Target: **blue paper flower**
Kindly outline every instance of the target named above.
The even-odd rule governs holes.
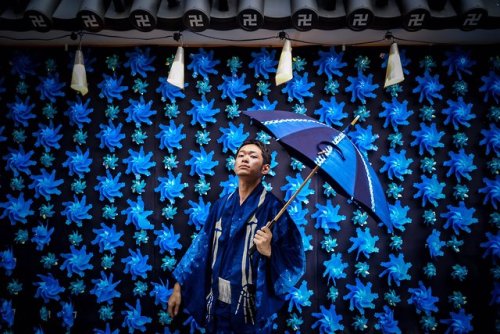
[[[13,251],[12,249],[8,249],[0,252],[0,268],[6,269],[5,270],[5,272],[6,276],[10,276],[14,270],[16,266],[17,260],[14,256]]]
[[[91,281],[94,285],[93,289],[90,290],[90,293],[95,295],[97,299],[97,303],[104,303],[113,304],[113,299],[121,297],[121,293],[115,289],[121,283],[121,279],[113,283],[113,273],[109,273],[109,278],[104,271],[100,271],[101,279],[92,279]]]
[[[90,123],[91,119],[88,116],[93,112],[93,108],[87,108],[90,102],[90,98],[84,103],[82,103],[81,99],[82,98],[78,97],[77,101],[69,102],[69,106],[68,110],[66,110],[64,114],[69,118],[70,125],[76,125],[79,129],[83,128],[84,123]]]
[[[13,54],[9,62],[11,67],[10,72],[11,74],[19,76],[20,79],[24,79],[29,76],[33,76],[37,73],[35,71],[38,64],[34,63],[32,58],[30,54],[17,52]]]
[[[222,134],[217,140],[218,143],[222,143],[223,149],[222,147],[222,152],[225,153],[229,150],[234,154],[236,154],[237,150],[249,136],[248,132],[244,133],[244,128],[241,122],[237,128],[232,122],[228,122],[229,128],[220,127],[219,130]]]
[[[193,125],[200,124],[201,127],[204,128],[206,127],[207,123],[215,123],[216,119],[213,117],[220,112],[220,108],[213,108],[216,99],[212,99],[209,103],[206,99],[204,95],[201,101],[191,100],[192,108],[187,111],[187,115],[191,115],[192,119],[190,124]]]
[[[144,279],[148,278],[147,277],[147,272],[152,270],[152,266],[148,264],[149,255],[143,256],[140,249],[135,250],[129,249],[130,256],[122,259],[121,262],[125,264],[124,274],[130,273],[132,277],[132,280],[136,280],[138,275],[139,276]]]
[[[15,309],[12,308],[12,301],[10,300],[2,300],[2,302],[0,308],[0,314],[4,323],[5,323],[8,328],[10,328],[13,326],[14,322],[15,313]]]
[[[254,69],[254,77],[258,79],[261,75],[265,80],[269,79],[269,73],[276,73],[276,67],[278,63],[275,59],[276,50],[272,49],[269,52],[266,48],[261,48],[260,52],[250,52],[253,59],[247,66]]]
[[[393,254],[389,254],[389,262],[381,262],[381,266],[385,268],[379,275],[379,277],[383,277],[383,276],[387,275],[388,285],[391,286],[391,279],[399,288],[401,281],[406,280],[410,280],[411,276],[408,274],[408,270],[412,267],[412,263],[407,263],[404,261],[404,257],[401,252],[397,257]]]
[[[325,267],[325,271],[323,273],[323,277],[328,277],[328,284],[332,280],[334,285],[336,285],[336,279],[347,278],[347,274],[343,271],[348,267],[347,263],[342,262],[342,256],[341,252],[336,254],[331,254],[330,259],[322,263]]]
[[[291,198],[292,194],[297,190],[298,190],[303,181],[301,174],[297,173],[295,179],[290,176],[286,176],[287,184],[286,184],[280,188],[282,191],[286,191],[284,200],[286,201]],[[302,203],[307,204],[309,203],[308,196],[314,194],[315,192],[314,190],[309,188],[311,182],[310,179],[307,183],[297,195],[295,200]]]
[[[58,132],[62,129],[62,124],[60,124],[55,129],[52,121],[50,121],[49,125],[39,124],[39,130],[33,133],[36,139],[35,147],[43,146],[46,152],[50,152],[51,148],[59,149],[60,147],[59,140],[64,136]]]
[[[152,123],[149,116],[156,115],[157,111],[151,109],[153,102],[152,100],[146,103],[143,96],[141,95],[139,100],[129,99],[129,106],[123,111],[128,115],[126,119],[127,122],[135,122],[136,127],[140,127],[142,123],[145,123],[150,126]]]
[[[343,76],[341,69],[347,66],[347,63],[342,61],[344,53],[343,52],[337,53],[334,47],[330,47],[329,51],[323,51],[319,50],[318,53],[320,58],[314,61],[313,65],[318,67],[317,75],[327,74],[328,80],[331,80],[334,75],[341,77]]]
[[[438,230],[434,229],[433,230],[426,240],[426,245],[429,251],[431,258],[435,258],[439,256],[443,256],[444,252],[442,250],[442,246],[443,248],[446,244],[445,242],[440,240],[440,236],[441,234]]]
[[[448,66],[448,70],[447,75],[449,76],[454,73],[458,76],[459,80],[462,80],[462,74],[465,73],[471,75],[472,71],[469,69],[476,64],[476,61],[470,59],[470,51],[465,51],[457,48],[454,52],[445,52],[447,59],[441,64],[444,66]]]
[[[19,176],[21,172],[27,175],[31,175],[30,166],[36,165],[35,161],[31,160],[31,158],[34,153],[33,149],[25,153],[23,146],[21,144],[18,150],[13,149],[8,147],[9,153],[2,158],[6,161],[5,169],[13,172],[14,177]]]
[[[439,301],[439,298],[432,295],[432,287],[426,288],[422,281],[418,281],[419,287],[415,288],[409,288],[408,291],[411,295],[408,300],[408,304],[412,304],[415,306],[417,314],[423,313],[429,316],[432,312],[436,312],[439,310],[435,304]]]
[[[184,194],[182,193],[183,189],[189,185],[186,183],[181,183],[182,173],[178,173],[175,177],[172,172],[168,170],[168,177],[158,177],[159,185],[153,190],[156,192],[160,192],[160,200],[163,201],[167,198],[171,204],[175,203],[176,198],[184,198]]]
[[[445,186],[445,182],[438,182],[437,175],[433,174],[431,179],[424,175],[421,176],[421,183],[414,183],[414,187],[418,189],[418,192],[412,198],[417,198],[422,197],[422,206],[425,207],[427,202],[431,204],[435,207],[439,206],[438,205],[438,200],[445,198],[445,195],[443,194],[443,190]]]
[[[355,130],[348,133],[348,135],[359,150],[362,154],[366,157],[369,151],[377,151],[379,147],[374,144],[379,137],[379,134],[372,134],[372,125],[368,125],[366,129],[358,124],[355,125]]]
[[[340,226],[338,223],[346,219],[346,216],[339,214],[340,206],[338,204],[334,207],[331,200],[327,200],[326,205],[322,205],[316,202],[316,212],[311,215],[311,218],[315,218],[316,222],[313,228],[319,229],[319,228],[323,229],[326,234],[330,233],[330,228],[340,232]]]
[[[415,79],[418,83],[417,87],[412,90],[413,93],[420,93],[419,98],[419,103],[423,103],[424,97],[432,106],[434,103],[434,99],[442,99],[442,95],[438,93],[445,87],[439,81],[439,76],[438,74],[431,76],[430,72],[426,71],[423,77],[419,76]]]
[[[183,212],[189,217],[188,224],[194,226],[197,232],[203,227],[208,216],[209,211],[211,206],[210,202],[205,204],[203,198],[199,196],[199,199],[197,203],[193,201],[189,200],[188,203],[191,207]]]
[[[471,323],[473,316],[469,314],[466,314],[464,309],[460,309],[458,313],[452,312],[449,313],[450,318],[441,320],[440,323],[447,325],[449,325],[445,333],[464,334],[472,332],[474,328]]]
[[[302,313],[302,307],[307,307],[312,305],[310,299],[314,293],[312,290],[307,290],[307,281],[303,280],[299,288],[292,287],[285,297],[285,300],[289,301],[288,312],[292,311],[295,306],[299,312]]]
[[[157,87],[156,92],[161,94],[161,99],[163,102],[170,101],[170,103],[174,103],[175,104],[177,98],[182,99],[186,96],[183,92],[179,87],[175,86],[168,82],[166,77],[159,77],[158,81],[160,82],[159,86]],[[189,84],[185,84],[186,87]]]
[[[441,214],[441,218],[445,218],[446,222],[443,227],[447,229],[451,227],[453,229],[454,233],[458,235],[460,232],[460,230],[470,233],[471,231],[469,226],[478,223],[478,219],[473,217],[473,215],[476,210],[474,208],[470,208],[465,207],[465,202],[461,201],[458,207],[450,205],[447,205],[448,212]]]
[[[348,254],[357,249],[356,261],[357,260],[361,252],[366,258],[370,258],[370,253],[376,253],[380,250],[375,245],[379,238],[378,236],[372,236],[370,233],[370,228],[366,227],[363,231],[361,228],[356,228],[356,237],[351,237],[348,239],[352,242],[352,246],[348,250]]]
[[[375,329],[379,330],[384,334],[400,334],[401,332],[398,326],[398,322],[394,318],[394,313],[388,306],[384,305],[383,308],[384,312],[378,313],[373,314],[377,320],[377,322],[374,327]]]
[[[380,86],[372,83],[373,78],[373,74],[370,74],[367,76],[360,72],[357,77],[350,76],[346,79],[351,83],[345,90],[347,92],[351,92],[351,102],[356,102],[354,101],[359,100],[362,104],[366,104],[366,98],[374,98],[377,96],[372,92]]]
[[[203,48],[199,48],[199,53],[192,53],[188,56],[192,59],[189,65],[188,63],[187,69],[192,70],[192,77],[197,78],[199,74],[203,78],[208,78],[210,74],[218,74],[218,72],[214,67],[220,63],[219,59],[218,61],[213,59],[214,52],[213,50],[206,52]]]
[[[144,202],[142,196],[138,196],[136,202],[131,199],[126,199],[129,206],[128,208],[121,211],[121,214],[127,216],[125,223],[125,225],[129,225],[131,222],[135,226],[137,230],[147,230],[155,228],[149,221],[147,217],[151,215],[154,212],[150,210],[144,210]]]
[[[79,251],[71,244],[70,249],[71,253],[62,253],[61,256],[62,258],[66,259],[61,266],[61,270],[67,270],[67,277],[72,277],[73,273],[81,277],[85,276],[84,271],[86,270],[93,269],[93,265],[89,263],[90,259],[93,257],[93,253],[87,253],[85,244]]]
[[[473,171],[477,168],[473,163],[474,154],[466,155],[464,149],[461,149],[458,153],[448,152],[451,159],[444,162],[443,165],[450,167],[446,175],[448,177],[453,173],[458,181],[460,182],[462,177],[470,181],[472,178],[469,173]]]
[[[287,82],[285,87],[280,91],[283,93],[288,94],[288,102],[292,102],[295,98],[299,103],[304,103],[304,97],[313,97],[313,93],[309,89],[315,86],[315,82],[308,82],[308,72],[306,72],[301,76],[295,72],[293,79]]]
[[[62,319],[62,326],[67,329],[69,333],[74,324],[74,320],[75,314],[74,308],[71,302],[67,303],[63,301],[61,311],[57,313],[57,316]]]
[[[468,104],[464,102],[462,97],[458,97],[457,102],[450,99],[447,100],[448,108],[442,110],[443,114],[448,116],[447,117],[444,122],[445,126],[451,122],[455,130],[459,130],[459,126],[463,126],[468,128],[472,125],[468,122],[472,119],[476,118],[476,115],[472,111],[473,104],[471,103]]]
[[[150,48],[148,47],[143,49],[143,48],[136,47],[133,52],[125,52],[125,54],[129,59],[124,63],[124,67],[130,68],[132,76],[136,76],[138,74],[144,78],[148,77],[146,72],[154,72],[155,69],[152,64],[157,56],[150,56]]]
[[[63,179],[55,180],[55,169],[49,174],[43,167],[41,170],[42,174],[36,175],[30,175],[33,182],[29,185],[29,189],[34,189],[35,191],[34,197],[38,199],[41,195],[48,201],[50,201],[52,195],[60,195],[61,191],[57,187],[63,183]]]
[[[102,148],[107,147],[110,152],[114,152],[116,148],[122,148],[123,146],[120,141],[126,137],[121,131],[123,124],[119,123],[117,127],[109,120],[108,125],[100,124],[99,126],[101,130],[96,136],[100,141],[99,147]]]
[[[478,143],[481,145],[485,145],[486,147],[486,155],[490,154],[490,152],[494,152],[496,156],[500,156],[500,129],[495,125],[497,124],[490,124],[490,125],[489,129],[482,129],[481,132],[482,136],[483,134],[483,139]]]
[[[41,251],[43,250],[45,246],[49,244],[51,240],[51,235],[52,235],[54,231],[54,227],[53,227],[49,229],[47,225],[41,225],[41,224],[37,226],[32,228],[32,231],[33,235],[31,239],[31,241],[37,245],[35,250]]]
[[[61,213],[61,215],[66,216],[66,224],[68,225],[74,222],[80,228],[84,219],[90,219],[93,217],[87,212],[92,208],[92,204],[86,205],[86,195],[83,195],[81,200],[78,200],[78,196],[74,195],[74,200],[72,203],[71,201],[63,202],[62,204],[65,208]]]
[[[418,145],[419,145],[419,154],[422,155],[424,154],[424,150],[432,155],[436,154],[435,153],[434,149],[440,147],[444,147],[444,144],[439,141],[445,133],[442,131],[438,132],[435,123],[432,123],[430,127],[424,123],[420,123],[420,130],[411,132],[415,139],[411,144],[412,147]]]
[[[115,76],[110,76],[106,74],[103,74],[103,80],[97,85],[101,90],[98,97],[105,98],[108,103],[113,103],[113,99],[120,100],[123,98],[122,93],[128,90],[128,86],[121,86],[122,82],[124,78],[123,75],[118,78]]]
[[[92,230],[96,236],[94,240],[91,241],[93,245],[97,244],[101,253],[108,251],[113,254],[116,252],[116,248],[124,245],[124,241],[120,240],[124,233],[123,231],[117,231],[114,223],[111,227],[101,222],[101,229],[92,229]]]
[[[406,158],[406,150],[404,149],[398,153],[392,148],[390,148],[388,156],[382,156],[381,159],[384,163],[384,164],[380,170],[381,173],[387,171],[388,177],[391,181],[395,177],[402,181],[404,180],[404,175],[412,175],[412,170],[408,167],[413,163],[413,159],[409,158],[410,159]]]
[[[149,176],[151,175],[150,168],[156,166],[156,161],[150,161],[153,155],[153,152],[149,152],[146,154],[144,154],[144,148],[145,147],[141,146],[139,152],[137,152],[131,149],[128,150],[130,156],[122,160],[127,166],[126,174],[130,174],[130,173],[134,174],[136,178],[142,175]]]
[[[365,285],[361,282],[359,278],[356,278],[356,285],[347,284],[346,286],[349,291],[342,299],[350,301],[350,305],[349,309],[352,311],[355,307],[363,316],[366,308],[370,308],[372,309],[376,306],[373,303],[374,300],[378,298],[378,294],[371,292],[372,283],[370,281]]]
[[[379,115],[380,118],[385,117],[384,128],[387,128],[390,124],[395,132],[399,131],[398,130],[398,126],[408,125],[409,123],[408,118],[415,113],[411,110],[407,110],[408,102],[406,99],[401,104],[397,99],[393,98],[391,103],[383,102],[382,105],[384,109]]]
[[[62,165],[63,167],[67,167],[69,171],[68,173],[71,177],[76,174],[78,177],[83,178],[86,173],[90,172],[90,166],[93,160],[89,156],[89,151],[88,147],[84,154],[78,145],[76,148],[76,152],[68,151],[65,152],[68,158]]]
[[[35,294],[35,298],[39,297],[43,299],[45,304],[51,300],[60,301],[60,296],[58,295],[66,290],[62,287],[61,287],[58,280],[53,277],[52,273],[49,273],[48,276],[37,274],[37,276],[42,281],[34,282],[33,284],[37,289]]]
[[[484,255],[483,253],[483,258],[490,256],[495,261],[499,259],[500,259],[500,232],[499,232],[495,235],[490,232],[486,232],[485,237],[486,235],[487,241],[481,243],[479,247],[485,248]]]
[[[490,94],[497,104],[500,100],[500,90],[499,86],[500,76],[493,71],[489,71],[488,76],[482,76],[481,79],[482,80],[484,84],[479,89],[480,92],[484,92],[485,93],[483,101],[488,102],[489,100]]]
[[[260,101],[256,99],[252,99],[252,103],[254,103],[254,105],[247,110],[274,110],[276,107],[278,103],[278,101],[270,102],[267,96],[264,96],[263,100],[261,101]]]
[[[160,143],[159,146],[161,150],[166,148],[169,153],[174,152],[174,149],[182,149],[181,141],[186,138],[186,134],[181,133],[184,126],[182,123],[178,127],[173,120],[170,120],[169,126],[161,124],[159,126],[161,130],[155,137],[159,139]]]
[[[80,179],[81,180],[75,180],[71,185],[71,190],[76,194],[83,194],[86,188],[86,183],[84,180]]]
[[[345,106],[345,102],[338,103],[334,97],[331,97],[329,102],[322,100],[318,101],[323,108],[316,109],[314,112],[315,115],[319,115],[319,121],[320,121],[330,126],[342,126],[342,120],[348,116],[347,113],[343,112],[344,106]]]
[[[26,201],[25,201],[23,192],[21,192],[18,198],[13,197],[11,194],[7,194],[7,201],[0,204],[0,208],[5,209],[0,217],[0,219],[7,217],[13,226],[18,222],[25,224],[27,223],[27,217],[34,214],[34,211],[29,208],[33,202],[32,198]]]
[[[168,279],[166,284],[160,279],[159,283],[152,282],[153,288],[151,292],[150,291],[150,296],[154,296],[155,300],[155,305],[161,305],[161,307],[165,309],[167,307],[167,303],[169,298],[173,291],[173,289],[169,289],[169,283]]]
[[[380,226],[384,225],[387,227],[388,233],[392,234],[396,228],[398,231],[405,231],[405,225],[411,223],[412,219],[408,217],[409,206],[401,207],[401,201],[397,200],[394,205],[389,204],[389,212],[390,218],[389,222],[383,221],[378,225]]]
[[[223,83],[217,86],[217,89],[222,92],[221,97],[223,99],[229,98],[232,103],[236,103],[238,98],[244,99],[248,96],[244,92],[250,88],[250,85],[245,83],[246,74],[242,74],[241,76],[233,75],[229,76],[223,75],[222,76]]]
[[[343,316],[336,313],[336,309],[335,305],[331,304],[328,310],[322,305],[320,305],[320,313],[312,313],[312,316],[318,320],[312,325],[311,329],[319,328],[319,333],[324,334],[329,334],[334,333],[337,331],[343,331],[344,327],[341,323]]]
[[[30,97],[27,97],[24,101],[16,95],[16,102],[7,104],[8,108],[9,108],[8,117],[13,120],[16,125],[21,125],[28,128],[28,123],[29,119],[36,118],[35,114],[31,113],[36,104],[30,104]]]
[[[59,75],[57,74],[55,75],[50,75],[46,77],[40,77],[40,84],[35,89],[40,92],[40,99],[44,101],[46,99],[55,104],[57,96],[58,97],[66,96],[62,90],[66,84],[63,82],[59,82]]]
[[[178,242],[180,238],[180,234],[176,234],[172,224],[169,229],[165,224],[162,224],[162,230],[158,230],[154,231],[154,232],[157,237],[154,244],[160,246],[160,254],[163,254],[164,252],[168,252],[172,255],[174,255],[176,249],[181,249],[182,247],[180,243]]]
[[[122,311],[122,315],[124,315],[124,320],[121,327],[128,328],[128,333],[131,334],[136,330],[143,332],[147,331],[146,330],[146,324],[151,323],[152,319],[141,314],[141,306],[140,301],[141,300],[137,299],[135,308],[129,304],[125,303],[128,309],[127,311]]]

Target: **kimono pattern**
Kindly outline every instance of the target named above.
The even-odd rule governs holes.
[[[213,302],[219,297],[216,280],[221,269],[221,256],[230,251],[230,256],[241,256],[240,270],[241,274],[241,289],[231,297],[231,311],[235,314],[241,312],[246,322],[252,322],[258,332],[269,332],[272,317],[283,305],[286,295],[304,273],[305,265],[305,257],[300,232],[286,211],[272,227],[273,236],[271,241],[272,255],[269,259],[256,252],[252,255],[248,254],[253,242],[253,235],[269,221],[273,219],[284,205],[279,199],[259,184],[244,202],[245,208],[235,215],[233,210],[238,210],[239,201],[238,190],[217,200],[210,209],[206,222],[173,272],[174,277],[181,286],[184,307],[200,326],[209,326],[212,320]],[[252,285],[252,292],[246,289]]]

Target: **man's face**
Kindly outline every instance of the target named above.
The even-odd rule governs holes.
[[[235,174],[240,177],[257,177],[259,178],[269,172],[269,165],[263,163],[263,159],[261,150],[258,146],[253,144],[249,144],[242,147],[238,152],[235,163],[234,168]]]

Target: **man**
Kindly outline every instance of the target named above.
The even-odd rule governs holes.
[[[284,302],[284,298],[291,287],[295,285],[304,272],[305,260],[300,232],[287,213],[283,214],[271,229],[264,226],[275,217],[283,205],[272,193],[266,191],[261,182],[263,177],[270,172],[270,154],[266,145],[256,140],[248,140],[237,150],[234,171],[238,178],[238,187],[236,191],[217,200],[211,209],[203,228],[197,236],[172,274],[177,281],[168,302],[168,311],[172,318],[178,314],[182,301],[183,305],[200,326],[204,326],[208,333],[257,333],[270,332],[271,316],[279,310]],[[249,250],[255,243],[256,251],[252,256]]]

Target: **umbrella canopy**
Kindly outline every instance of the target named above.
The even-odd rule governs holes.
[[[255,121],[267,132],[274,136],[278,141],[289,153],[293,157],[299,160],[310,168],[320,166],[318,171],[337,192],[353,200],[369,213],[376,221],[388,223],[390,219],[388,206],[383,188],[373,168],[354,144],[344,133],[308,116],[280,110],[270,111],[244,111],[243,113]]]

